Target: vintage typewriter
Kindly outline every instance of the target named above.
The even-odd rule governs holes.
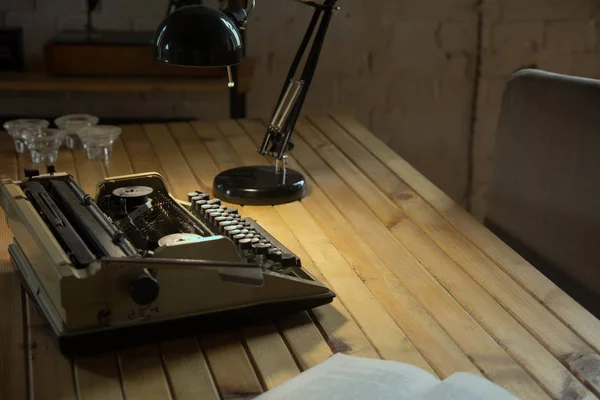
[[[76,354],[110,350],[150,341],[222,329],[316,307],[331,302],[336,295],[302,268],[301,260],[252,219],[240,217],[236,209],[226,207],[205,193],[193,192],[188,195],[188,202],[177,200],[170,195],[162,177],[155,173],[106,178],[98,187],[96,201],[84,192],[71,175],[55,172],[51,166],[45,175],[36,170],[27,170],[24,181],[0,181],[0,199],[15,240],[8,250],[23,285],[52,329],[63,353]]]

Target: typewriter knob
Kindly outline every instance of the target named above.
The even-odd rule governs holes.
[[[143,306],[151,304],[158,298],[159,292],[159,283],[155,278],[147,274],[143,274],[132,280],[129,286],[129,292],[132,299],[136,304]]]
[[[291,267],[295,266],[297,263],[296,257],[291,254],[283,254],[282,257],[281,263],[284,268]]]

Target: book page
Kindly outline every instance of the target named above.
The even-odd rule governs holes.
[[[489,381],[476,375],[461,372],[454,374],[435,386],[425,390],[414,398],[421,400],[438,400],[442,399],[447,400],[517,400],[519,399],[504,389]]]
[[[340,354],[336,354],[320,364],[258,397],[254,400],[310,400],[394,400],[413,399],[416,394],[441,382],[429,373],[417,367],[396,362],[353,357]]]

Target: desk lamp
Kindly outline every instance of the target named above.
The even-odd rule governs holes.
[[[287,167],[287,154],[293,147],[291,137],[316,69],[323,44],[333,13],[337,11],[336,0],[324,0],[321,4],[315,1],[295,0],[314,8],[314,13],[288,74],[262,144],[258,149],[259,154],[273,157],[276,161],[274,166],[248,166],[224,171],[217,176],[213,184],[213,195],[228,202],[245,205],[272,205],[285,203],[301,199],[306,193],[306,182],[302,174]],[[198,67],[227,67],[230,87],[234,85],[230,67],[241,63],[243,43],[240,32],[246,29],[247,20],[255,5],[255,0],[245,0],[241,7],[238,1],[222,0],[219,10],[201,5],[187,5],[177,8],[168,15],[158,28],[155,39],[155,57],[159,62]],[[299,77],[295,76],[306,54],[304,67]],[[313,40],[308,54],[307,49]]]

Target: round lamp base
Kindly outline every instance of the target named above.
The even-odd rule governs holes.
[[[220,173],[215,179],[213,185],[213,196],[227,202],[243,205],[272,205],[288,203],[299,200],[306,195],[306,182],[302,174],[294,170],[287,169],[284,183],[282,171],[277,172],[274,166],[251,166],[231,169]]]

